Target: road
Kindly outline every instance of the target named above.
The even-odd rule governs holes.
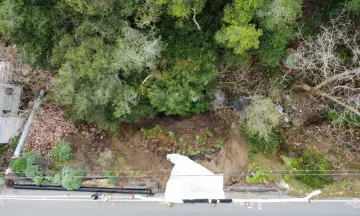
[[[0,204],[0,216],[118,216],[122,215],[141,216],[225,216],[229,215],[264,216],[310,216],[314,215],[319,216],[329,216],[360,215],[360,210],[359,205],[354,207],[344,203],[326,203],[322,202],[306,203],[255,203],[251,204],[251,208],[246,207],[242,204],[219,204],[215,207],[212,207],[208,204],[179,204],[175,205],[171,208],[164,204],[156,202],[133,202],[91,201],[70,201],[16,200],[2,200]]]

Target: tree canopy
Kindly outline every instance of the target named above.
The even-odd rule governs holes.
[[[134,121],[160,113],[168,115],[184,115],[201,113],[209,108],[207,91],[216,87],[220,65],[225,64],[229,67],[235,68],[255,62],[266,70],[271,70],[279,65],[286,54],[286,47],[293,35],[294,28],[302,13],[303,0],[145,0],[1,0],[0,5],[0,30],[2,37],[13,42],[20,51],[24,62],[30,66],[57,72],[52,88],[52,96],[58,105],[65,107],[69,112],[70,119],[103,124],[115,124],[122,121]],[[358,11],[358,1],[353,0],[346,6],[349,11]]]

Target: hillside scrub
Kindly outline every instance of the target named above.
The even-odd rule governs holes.
[[[27,153],[11,162],[12,169],[17,175],[28,178],[40,185],[50,182],[74,190],[80,187],[86,171],[77,169],[96,164],[109,172],[122,156],[112,149],[108,149],[107,142],[117,136],[128,136],[122,129],[128,126],[145,141],[144,145],[159,156],[174,152],[194,157],[221,152],[228,138],[224,136],[222,118],[241,123],[242,134],[249,146],[251,155],[258,154],[285,156],[291,159],[292,169],[297,169],[299,175],[286,177],[287,181],[296,181],[313,188],[332,184],[335,179],[306,176],[304,169],[316,169],[326,176],[328,170],[338,167],[359,168],[354,159],[343,164],[346,157],[337,155],[340,149],[356,158],[359,150],[360,82],[360,22],[359,0],[137,0],[0,0],[0,35],[3,45],[0,62],[9,61],[7,56],[12,55],[16,61],[9,62],[17,74],[28,73],[32,75],[12,78],[8,83],[23,86],[24,96],[31,92],[32,96],[22,101],[21,109],[31,108],[35,90],[45,88],[49,94],[33,125],[26,148],[37,153]],[[207,111],[219,116],[218,122],[203,120],[178,128],[156,128],[157,119],[165,116],[174,122],[178,119],[194,119]],[[302,139],[307,127],[334,139],[329,150],[336,146],[337,152],[309,151],[315,140]],[[121,178],[117,175],[105,173],[112,185],[120,185]],[[105,130],[87,137],[92,132],[77,130],[87,126]],[[248,178],[248,182],[264,182],[267,172],[258,174],[258,179]],[[3,147],[1,151],[10,155],[11,148]],[[214,92],[221,96],[221,101],[214,101]],[[132,144],[124,143],[125,148],[132,148]],[[338,161],[326,161],[328,156]],[[27,116],[28,112],[21,111],[21,115]],[[51,124],[42,125],[52,118]],[[220,111],[233,111],[231,115]],[[72,165],[78,158],[81,163]],[[72,144],[65,142],[58,140],[69,140]]]

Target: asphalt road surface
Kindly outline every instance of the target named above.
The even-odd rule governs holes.
[[[273,216],[333,216],[360,215],[360,205],[351,205],[344,203],[260,203],[252,203],[250,207],[247,207],[242,204],[219,204],[215,207],[212,207],[208,204],[177,204],[170,208],[165,204],[154,202],[139,202],[85,201],[80,202],[74,201],[45,201],[39,200],[35,201],[23,200],[2,200],[0,204],[0,216],[119,216],[123,215],[128,216],[210,216],[244,215],[249,216],[256,216],[260,215]]]

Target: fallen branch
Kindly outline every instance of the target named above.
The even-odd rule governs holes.
[[[194,13],[193,18],[193,19],[194,22],[197,26],[199,30],[201,30],[200,26],[196,20],[196,11],[193,7],[192,9]]]

